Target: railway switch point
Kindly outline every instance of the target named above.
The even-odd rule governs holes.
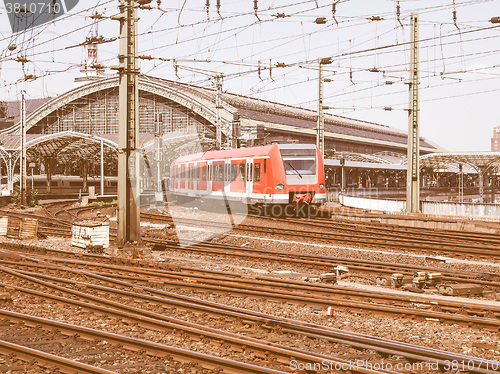
[[[403,276],[404,278],[403,274],[399,273],[395,273],[391,275],[391,287],[395,288],[399,288],[403,286],[404,285]]]
[[[334,268],[334,269],[336,273],[337,278],[341,279],[340,278],[343,274],[347,274],[349,272],[349,268],[347,266],[339,265]]]
[[[481,295],[483,294],[483,290],[481,286],[474,284],[441,284],[438,288],[439,293],[448,296],[462,296]]]
[[[387,286],[389,282],[387,278],[388,277],[382,276],[377,276],[376,279],[376,284],[382,286]]]
[[[320,278],[321,282],[328,283],[336,283],[337,281],[337,273],[322,273],[324,274],[320,274]]]

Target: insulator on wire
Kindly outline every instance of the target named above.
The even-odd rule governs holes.
[[[217,12],[219,15],[220,17],[220,6],[221,8],[220,0],[217,0],[216,4],[216,8]]]
[[[209,14],[210,0],[206,0],[206,4],[205,6],[206,8],[207,18],[209,18]]]
[[[453,22],[457,29],[459,29],[458,25],[457,24],[457,14],[455,4],[455,0],[453,0],[453,12],[452,14]]]
[[[397,3],[396,7],[396,11],[397,19],[400,25],[403,27],[403,25],[400,18],[401,16],[401,12],[400,1],[398,0]]]
[[[256,18],[260,21],[260,19],[258,15],[258,0],[254,0],[254,13]]]
[[[332,17],[336,23],[337,25],[338,23],[338,22],[336,18],[336,6],[338,2],[339,1],[334,1],[332,4]]]

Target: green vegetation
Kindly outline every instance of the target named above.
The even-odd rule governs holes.
[[[27,205],[30,207],[34,207],[38,205],[38,191],[36,190],[30,190],[26,197],[27,201]],[[11,200],[13,204],[20,206],[21,204],[21,196],[20,191],[18,187],[16,187],[11,195]]]

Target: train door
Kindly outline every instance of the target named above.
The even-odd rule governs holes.
[[[248,158],[246,164],[246,184],[247,190],[246,188],[248,198],[251,198],[253,194],[253,158]]]
[[[268,187],[267,178],[268,173],[267,172],[268,160],[265,158],[254,158],[253,167],[253,193],[258,194],[262,194],[269,193],[269,191],[266,191],[266,187]]]
[[[222,161],[216,161],[218,162],[213,162],[212,183],[212,191],[224,191],[224,162]]]
[[[180,168],[180,182],[179,189],[181,189],[181,190],[186,188],[186,179],[185,181],[186,175],[186,169],[185,165],[181,165]]]
[[[177,189],[178,189],[178,167],[176,164],[171,170],[171,176],[172,184],[171,186],[174,191]]]
[[[230,191],[231,171],[231,161],[230,159],[226,159],[224,165],[224,196],[228,196]]]
[[[188,183],[188,187],[187,185],[188,190],[193,190],[194,186],[194,165],[193,163],[189,163],[188,166],[188,179],[187,177]]]
[[[231,170],[230,175],[231,179],[230,184],[230,192],[233,196],[237,196],[241,198],[246,192],[246,160],[231,160]]]
[[[198,169],[197,190],[201,193],[203,193],[207,191],[208,181],[208,163],[204,162],[202,162],[198,164]]]

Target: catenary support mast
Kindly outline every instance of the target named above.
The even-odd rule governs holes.
[[[139,195],[134,197],[133,188],[138,181],[138,156],[139,124],[138,119],[139,111],[138,88],[137,80],[139,71],[137,65],[137,34],[136,30],[137,16],[137,0],[119,0],[120,15],[116,17],[120,22],[119,87],[119,124],[118,159],[118,226],[117,245],[123,245],[129,242],[140,242],[140,211],[135,201],[139,201]],[[134,191],[139,194],[139,185]]]
[[[410,108],[408,109],[409,117],[408,127],[407,176],[407,197],[406,208],[407,212],[416,213],[420,211],[419,202],[420,204],[420,181],[419,158],[419,64],[418,41],[418,13],[411,13],[411,38],[410,69],[409,96]]]

